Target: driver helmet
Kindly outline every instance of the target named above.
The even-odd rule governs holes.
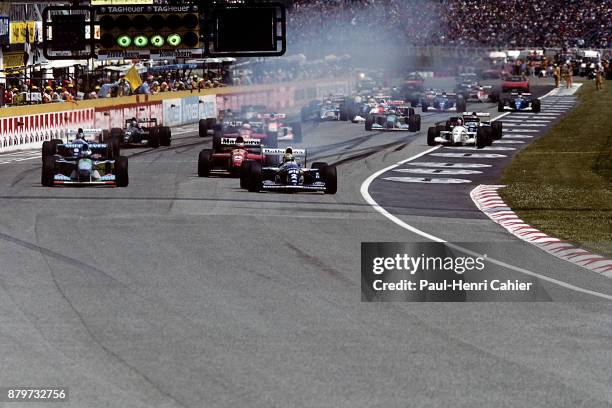
[[[251,125],[248,123],[244,123],[242,126],[243,129],[251,129]]]
[[[295,159],[293,155],[293,151],[292,147],[287,147],[285,151],[285,153],[283,157],[283,163],[290,162],[294,162],[295,160]]]
[[[463,120],[462,118],[458,118],[457,120],[457,124],[458,126],[462,126],[463,124]]]
[[[132,117],[131,120],[131,122],[130,122],[132,126],[136,127],[138,126],[138,122],[136,118],[134,117]]]
[[[236,139],[235,144],[238,149],[244,149],[245,146],[244,139],[242,136],[237,136]]]
[[[83,140],[85,139],[83,130],[82,128],[78,128],[76,136],[76,140]]]

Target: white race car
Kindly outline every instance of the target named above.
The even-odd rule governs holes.
[[[438,144],[467,146],[465,145],[472,145],[478,148],[483,148],[492,144],[494,138],[499,138],[501,134],[501,122],[492,123],[487,119],[489,114],[483,113],[465,113],[460,117],[453,117],[444,124],[440,124],[434,127],[429,127],[428,132],[427,141],[429,146],[434,146]]]

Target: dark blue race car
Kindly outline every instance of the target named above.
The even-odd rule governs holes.
[[[535,98],[529,93],[512,92],[513,93],[505,95],[501,97],[498,103],[498,112],[511,111],[531,111],[535,113],[539,113],[541,109],[541,104],[539,99]]]
[[[423,112],[434,111],[447,111],[466,112],[466,102],[462,95],[458,95],[455,93],[449,93],[443,92],[441,93],[437,93],[431,98],[431,102],[425,101],[427,100],[422,100],[421,105]]]

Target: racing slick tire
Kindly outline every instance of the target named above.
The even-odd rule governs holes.
[[[199,153],[198,162],[198,177],[210,177],[210,172],[212,165],[212,150],[208,149],[204,149]]]
[[[257,162],[253,162],[250,167],[250,170],[248,176],[247,183],[247,187],[249,192],[257,192],[261,191],[263,182],[263,178],[262,169],[261,163]]]
[[[541,111],[541,103],[540,99],[534,99],[532,103],[532,111],[535,113],[540,113]]]
[[[456,104],[456,108],[457,112],[466,112],[467,108],[466,100],[462,97],[458,97],[457,100]]]
[[[213,151],[217,151],[221,149],[221,142],[223,135],[223,134],[222,130],[215,130],[213,137],[213,140],[212,145]]]
[[[365,122],[365,130],[367,131],[371,131],[372,129],[373,121],[374,123],[372,115],[367,115]]]
[[[268,147],[273,148],[277,148],[278,146],[278,133],[276,132],[266,132],[266,137],[264,142],[267,148]]]
[[[314,162],[311,166],[311,168],[316,169],[321,169],[329,165],[325,162]]]
[[[429,112],[428,111],[428,106],[426,102],[422,102],[421,108],[423,113]]]
[[[115,160],[114,167],[117,187],[127,187],[129,183],[128,166],[128,158],[124,156],[118,156]]]
[[[46,157],[52,156],[56,154],[57,146],[56,140],[52,140],[48,141],[44,141],[42,145],[42,160],[44,161]]]
[[[308,107],[302,107],[301,110],[301,121],[303,122],[307,122],[309,118],[309,111]]]
[[[503,128],[503,123],[500,121],[495,121],[494,123],[493,121],[491,125],[492,129],[492,135],[494,140],[498,140],[502,138]]]
[[[347,108],[346,104],[342,104],[340,107],[339,112],[339,120],[342,121],[346,121],[349,119],[348,116]]]
[[[355,107],[356,106],[352,103],[353,104],[349,104],[346,110],[347,114],[347,120],[352,122],[356,116]]]
[[[119,128],[111,128],[110,131],[109,135],[111,140],[117,138],[122,139],[123,137],[124,132],[123,129]]]
[[[481,127],[479,127],[476,134],[476,148],[481,149],[487,146],[491,145],[492,139],[490,132],[490,131],[485,130],[485,128]]]
[[[415,115],[415,111],[412,107],[408,109],[408,113],[410,117],[414,115]]]
[[[171,130],[170,128],[166,126],[161,126],[163,127],[160,127],[158,132],[159,136],[159,142],[161,146],[170,146],[171,144]]]
[[[301,123],[297,122],[291,125],[292,130],[293,134],[293,141],[298,143],[302,142],[303,139],[302,134],[302,128]]]
[[[429,127],[428,129],[427,138],[427,142],[428,146],[436,146],[437,142],[436,144],[435,138],[437,137],[438,133],[437,128],[435,127]]]
[[[421,116],[418,114],[413,114],[409,116],[409,131],[416,132],[420,131],[421,129]]]
[[[148,141],[148,146],[152,148],[158,148],[160,145],[160,135],[159,128],[152,128],[149,130]]]
[[[207,136],[208,126],[208,124],[207,119],[200,119],[198,125],[199,125],[198,134],[199,132],[199,137],[203,137]]]
[[[204,137],[208,136],[208,130],[215,130],[216,122],[216,118],[210,118],[206,119],[200,119],[199,122],[199,137]]]
[[[54,177],[55,173],[55,159],[51,156],[43,157],[43,161],[41,173],[41,182],[42,186],[49,187],[53,186]]]
[[[325,194],[336,194],[337,190],[337,173],[336,166],[331,166],[327,165],[321,169],[321,173],[322,178],[325,183]]]
[[[248,179],[250,171],[251,163],[252,165],[253,161],[244,161],[241,163],[240,174],[240,188],[243,189],[247,189],[248,187]]]

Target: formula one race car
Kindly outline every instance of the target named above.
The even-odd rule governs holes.
[[[262,122],[262,127],[264,127],[268,133],[277,133],[277,140],[286,140],[298,142],[302,142],[302,130],[301,123],[297,122],[290,123],[286,122],[287,115],[283,113],[259,113],[255,115],[251,115],[252,121],[257,121]]]
[[[466,109],[466,102],[463,96],[452,93],[441,92],[432,97],[431,102],[431,106],[426,100],[422,100],[421,103],[422,112],[427,112],[431,110],[436,111],[451,111],[464,112]]]
[[[524,92],[529,92],[529,82],[527,78],[523,76],[509,76],[503,80],[502,85],[502,92],[504,93],[516,91],[519,92],[519,91]]]
[[[337,174],[336,167],[323,162],[315,162],[309,169],[306,165],[306,150],[289,148],[285,149],[263,149],[264,165],[256,161],[247,162],[244,171],[241,175],[241,186],[252,192],[258,192],[264,190],[271,190],[285,192],[307,191],[320,192],[327,194],[335,194],[337,190]],[[280,157],[284,159],[280,162],[276,159]]]
[[[322,101],[311,102],[308,106],[303,107],[301,110],[301,117],[303,122],[311,120],[318,121],[343,121],[348,120],[348,116],[346,106],[346,97],[339,95],[333,95]]]
[[[80,128],[77,130],[72,129],[67,131],[66,138],[68,142],[80,139],[95,144],[105,143],[109,145],[111,154],[116,157],[120,154],[120,140],[116,137],[111,139],[110,131],[97,128],[88,128],[84,129]],[[42,154],[41,156],[44,162],[45,157],[52,156],[58,153],[58,146],[63,144],[63,139],[54,139],[52,140],[43,142],[42,147]]]
[[[538,114],[541,110],[541,103],[539,99],[535,98],[529,93],[515,92],[509,93],[511,94],[502,95],[502,97],[498,104],[498,112],[511,111],[531,111]]]
[[[249,161],[255,161],[262,162],[262,149],[261,140],[257,139],[244,139],[241,135],[235,138],[225,137],[221,139],[221,147],[219,150],[205,149],[200,152],[198,160],[198,177],[208,177],[214,173],[228,174],[237,176]]]
[[[83,139],[77,139],[72,142],[66,143],[54,143],[53,149],[56,151],[53,155],[43,154],[41,181],[42,186],[67,185],[114,185],[120,187],[126,187],[129,181],[128,174],[128,158],[114,154],[112,144],[89,142]],[[43,146],[43,152],[50,149],[49,145]]]
[[[227,120],[220,124],[216,124],[213,136],[213,148],[215,151],[223,149],[221,143],[222,139],[227,137],[234,138],[241,136],[245,139],[260,139],[267,147],[277,147],[279,131],[269,131],[266,124],[262,121],[255,121]]]
[[[460,117],[453,117],[444,124],[439,124],[428,129],[427,141],[429,146],[434,146],[438,144],[459,145],[473,145],[478,148],[483,148],[491,145],[494,138],[501,138],[502,127],[501,122],[497,122],[491,123],[488,119],[489,113],[465,113]]]
[[[111,138],[118,138],[122,146],[132,147],[133,146],[147,146],[153,148],[157,148],[160,146],[170,146],[171,142],[171,129],[166,126],[159,126],[156,118],[142,118],[136,119],[134,117],[125,121],[124,129],[116,128],[111,128],[110,132]]]
[[[374,130],[381,131],[408,131],[415,132],[420,131],[421,121],[420,115],[414,113],[414,109],[406,106],[392,106],[381,113],[371,113],[367,115],[365,122],[365,130],[370,131]]]
[[[422,95],[424,91],[424,79],[420,74],[416,73],[409,73],[405,79],[402,83],[401,86],[397,92],[397,96],[407,101],[411,101],[411,104],[414,108],[417,104],[417,102]]]
[[[493,86],[485,86],[481,85],[477,78],[476,74],[472,73],[466,73],[461,75],[457,78],[457,82],[455,88],[455,93],[462,95],[465,100],[475,100],[479,102],[485,102],[489,101],[495,102],[499,100],[499,95],[493,90]]]

